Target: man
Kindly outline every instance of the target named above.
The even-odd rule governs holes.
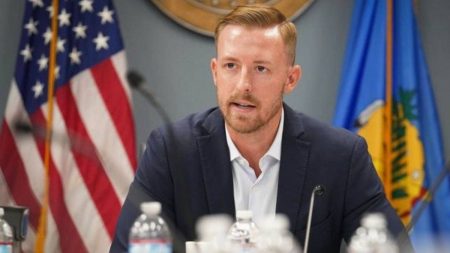
[[[235,210],[248,209],[253,211],[256,223],[260,222],[263,216],[283,213],[289,217],[291,230],[302,245],[304,240],[310,197],[314,186],[323,185],[326,193],[316,198],[309,247],[310,252],[339,252],[342,238],[348,241],[356,229],[363,214],[370,212],[381,212],[386,215],[390,230],[396,235],[403,231],[403,226],[385,197],[363,139],[344,130],[338,130],[294,111],[283,103],[283,96],[293,91],[302,75],[301,67],[295,64],[296,28],[280,12],[273,8],[261,6],[240,6],[222,19],[218,25],[215,33],[217,56],[211,62],[211,70],[217,93],[219,108],[213,108],[201,113],[194,114],[172,125],[152,131],[148,141],[148,147],[143,157],[120,216],[111,252],[126,251],[129,229],[139,212],[139,202],[153,199],[162,203],[164,215],[176,231],[189,240],[195,239],[194,225],[198,218],[206,214],[225,213],[234,216]]]

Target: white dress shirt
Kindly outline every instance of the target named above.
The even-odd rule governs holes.
[[[225,126],[226,134],[226,138],[229,149],[230,159],[232,166],[233,183],[235,206],[236,210],[251,210],[253,213],[253,221],[258,225],[266,215],[275,215],[276,206],[281,150],[282,136],[284,124],[284,110],[282,110],[280,122],[275,138],[269,149],[262,157],[259,162],[259,166],[261,170],[260,176],[256,177],[254,170],[250,167],[248,162],[240,153],[231,139],[228,131]]]

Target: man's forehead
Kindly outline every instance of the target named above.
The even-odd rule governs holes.
[[[222,61],[224,60],[237,59],[241,60],[244,59],[261,62],[272,62],[276,59],[287,57],[286,52],[286,46],[277,26],[265,27],[250,27],[239,25],[227,25],[222,31],[218,39],[218,43],[216,45],[218,59]]]
[[[228,36],[235,37],[248,34],[261,33],[265,36],[263,37],[272,38],[281,38],[281,36],[278,25],[276,25],[268,27],[264,27],[245,25],[230,24],[230,25],[225,26],[223,30],[221,31],[219,35],[219,40],[225,33],[227,37]]]

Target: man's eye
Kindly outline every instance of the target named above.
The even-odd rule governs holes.
[[[266,72],[267,70],[267,68],[263,66],[257,66],[256,69],[258,72]]]
[[[226,63],[225,66],[225,68],[230,69],[232,69],[236,67],[236,64],[232,63]]]

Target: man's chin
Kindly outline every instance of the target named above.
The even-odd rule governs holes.
[[[254,132],[260,128],[260,124],[259,123],[258,125],[256,120],[239,118],[226,118],[226,124],[234,131],[238,133],[244,134],[248,134]]]

